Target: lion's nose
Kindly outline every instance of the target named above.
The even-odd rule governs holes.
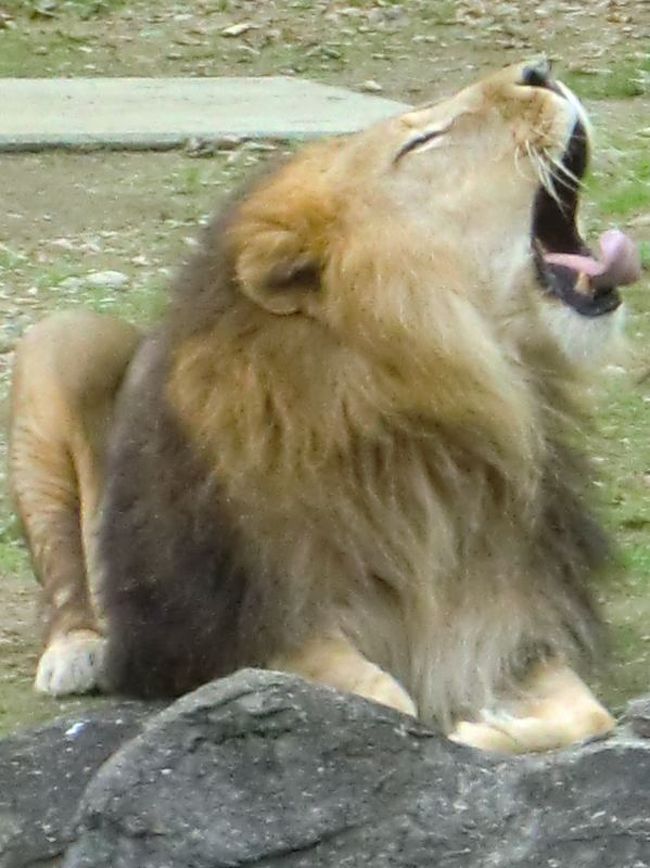
[[[551,65],[549,59],[542,58],[526,65],[523,69],[521,75],[521,84],[533,87],[544,87],[548,88],[552,86],[551,71]]]

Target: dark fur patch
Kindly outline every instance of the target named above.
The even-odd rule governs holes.
[[[105,573],[103,595],[109,634],[108,685],[116,691],[148,697],[180,695],[211,679],[245,665],[261,664],[279,646],[282,629],[281,590],[262,575],[251,576],[240,556],[246,548],[218,486],[189,447],[163,396],[166,368],[165,340],[159,336],[155,348],[149,340],[142,351],[151,355],[146,376],[122,395],[108,458],[107,482],[100,534],[100,551]]]
[[[171,340],[175,343],[212,327],[221,314],[230,307],[236,295],[241,304],[244,299],[235,284],[233,255],[228,242],[228,230],[238,216],[238,205],[288,161],[285,157],[271,160],[230,196],[202,231],[199,239],[201,243],[181,269],[171,290],[170,310],[167,319],[167,329]]]
[[[600,648],[603,638],[603,625],[594,603],[592,592],[594,577],[611,564],[612,553],[610,541],[598,519],[587,507],[585,490],[592,477],[588,463],[571,449],[557,445],[546,472],[543,488],[544,507],[534,550],[538,560],[540,574],[548,577],[547,588],[559,603],[566,601],[569,605],[560,621],[566,633],[572,637],[576,646],[589,658]]]
[[[232,257],[227,244],[228,228],[236,215],[238,203],[267,176],[268,167],[237,193],[203,231],[202,243],[179,273],[171,294],[171,304],[163,326],[144,344],[133,368],[147,353],[146,373],[122,392],[110,440],[107,464],[107,480],[99,536],[100,556],[103,566],[103,599],[108,625],[107,679],[111,690],[145,697],[176,696],[242,666],[261,665],[283,647],[282,587],[266,575],[252,575],[242,559],[247,547],[215,479],[188,442],[167,401],[165,389],[173,346],[213,325],[238,292],[234,282]]]

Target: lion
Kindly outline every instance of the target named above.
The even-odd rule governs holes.
[[[29,331],[16,353],[11,448],[13,491],[48,607],[47,643],[36,676],[36,689],[57,695],[98,688],[147,698],[174,697],[247,665],[283,670],[417,716],[462,743],[507,753],[549,749],[609,732],[614,721],[574,669],[598,651],[602,629],[589,587],[608,558],[607,541],[588,504],[589,474],[578,448],[585,372],[620,326],[620,286],[639,277],[634,245],[616,229],[603,237],[601,257],[592,255],[575,225],[581,181],[588,163],[589,127],[581,103],[541,62],[507,67],[442,101],[416,108],[353,135],[311,143],[252,183],[219,213],[177,279],[162,322],[145,337],[118,320],[75,311],[46,320]]]

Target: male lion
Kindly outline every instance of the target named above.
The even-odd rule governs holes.
[[[420,107],[352,136],[311,145],[251,187],[208,227],[203,245],[180,275],[163,323],[145,340],[124,324],[89,314],[65,314],[33,328],[17,351],[11,458],[15,497],[50,610],[48,644],[37,669],[36,688],[58,695],[98,686],[144,697],[175,696],[242,666],[278,667],[439,723],[456,740],[499,751],[540,750],[609,731],[614,722],[568,664],[596,646],[599,626],[586,586],[606,555],[602,533],[583,504],[587,477],[573,450],[578,384],[575,360],[607,340],[620,302],[616,287],[639,276],[634,248],[621,232],[606,233],[601,260],[592,257],[575,227],[578,189],[587,164],[588,137],[585,116],[574,96],[539,63],[506,69],[442,102]],[[93,591],[98,580],[107,639],[103,639]]]

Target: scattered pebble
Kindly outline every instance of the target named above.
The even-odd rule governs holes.
[[[225,37],[238,37],[257,27],[251,22],[242,22],[240,23],[231,25],[221,30],[221,35]]]
[[[71,739],[75,738],[84,730],[87,725],[87,721],[78,721],[73,724],[66,730],[64,734],[66,738]]]
[[[74,292],[81,289],[85,283],[81,278],[72,276],[65,279],[61,281],[58,285],[60,289],[67,291]]]
[[[128,276],[121,272],[108,270],[101,272],[90,272],[84,279],[85,283],[95,288],[110,289],[116,290],[125,287],[129,281]]]

